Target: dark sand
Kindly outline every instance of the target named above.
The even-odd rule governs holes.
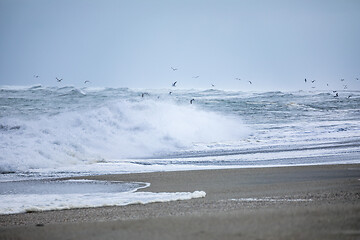
[[[167,172],[120,175],[95,176],[86,178],[93,179],[150,182],[151,186],[140,191],[163,192],[189,192],[200,190],[207,192],[206,198],[141,205],[132,205],[121,207],[109,207],[28,213],[24,214],[0,215],[0,239],[360,239],[360,164],[353,165],[340,165],[249,169],[206,170],[202,171]]]

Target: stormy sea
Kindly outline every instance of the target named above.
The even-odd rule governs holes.
[[[166,89],[90,88],[60,87],[46,87],[38,85],[27,87],[0,87],[0,210],[0,214],[94,206],[117,205],[186,199],[204,196],[205,192],[181,193],[147,193],[135,192],[140,188],[146,187],[148,183],[132,183],[77,180],[53,180],[68,177],[107,174],[229,168],[243,168],[360,163],[360,91],[340,91],[336,96],[332,91],[256,92],[225,91],[214,89],[200,90]]]

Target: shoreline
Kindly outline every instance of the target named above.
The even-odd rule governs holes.
[[[248,239],[262,238],[271,239],[294,239],[315,238],[338,239],[355,239],[360,237],[360,176],[360,164],[346,164],[344,165],[322,165],[264,168],[244,168],[141,173],[77,177],[71,179],[84,179],[114,181],[143,182],[151,183],[149,187],[137,190],[143,192],[183,192],[206,191],[205,198],[158,203],[138,204],[115,207],[111,206],[105,207],[63,210],[4,215],[0,215],[0,239],[58,239],[67,238],[112,239],[118,237],[137,239],[162,238],[171,239],[237,239],[241,238]]]

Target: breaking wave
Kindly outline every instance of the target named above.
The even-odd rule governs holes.
[[[0,139],[1,145],[0,172],[24,171],[36,168],[49,168],[65,166],[79,163],[83,164],[107,161],[115,159],[151,157],[155,154],[167,153],[188,147],[192,144],[198,142],[207,142],[232,141],[237,140],[247,135],[249,131],[238,117],[231,117],[200,109],[190,104],[183,105],[170,101],[151,100],[133,101],[119,99],[115,101],[107,102],[91,109],[85,104],[72,108],[60,107],[58,112],[51,111],[31,116],[30,111],[26,114],[0,118]],[[76,93],[77,98],[85,95]],[[72,89],[69,94],[75,94]]]

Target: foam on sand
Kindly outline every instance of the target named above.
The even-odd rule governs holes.
[[[182,200],[188,200],[194,198],[200,198],[205,197],[206,193],[202,191],[186,192],[164,192],[160,193],[146,192],[137,192],[138,189],[149,186],[151,184],[144,184],[136,183],[132,186],[129,186],[129,183],[124,183],[126,186],[120,186],[121,189],[116,192],[114,187],[108,187],[109,184],[123,184],[115,182],[71,180],[73,181],[57,181],[56,184],[65,185],[58,190],[53,188],[53,184],[44,183],[42,188],[38,182],[34,188],[28,185],[24,188],[20,188],[22,192],[16,191],[12,194],[8,192],[0,194],[0,214],[9,214],[29,212],[40,211],[69,209],[93,207],[116,206],[122,206],[132,204],[144,204],[158,202],[164,202]],[[75,189],[81,189],[80,193],[76,193]],[[31,189],[35,189],[35,193],[31,193]],[[63,193],[64,189],[68,193]],[[11,183],[1,183],[4,184],[13,184]],[[69,187],[69,183],[73,185]],[[42,189],[40,193],[38,189]]]

